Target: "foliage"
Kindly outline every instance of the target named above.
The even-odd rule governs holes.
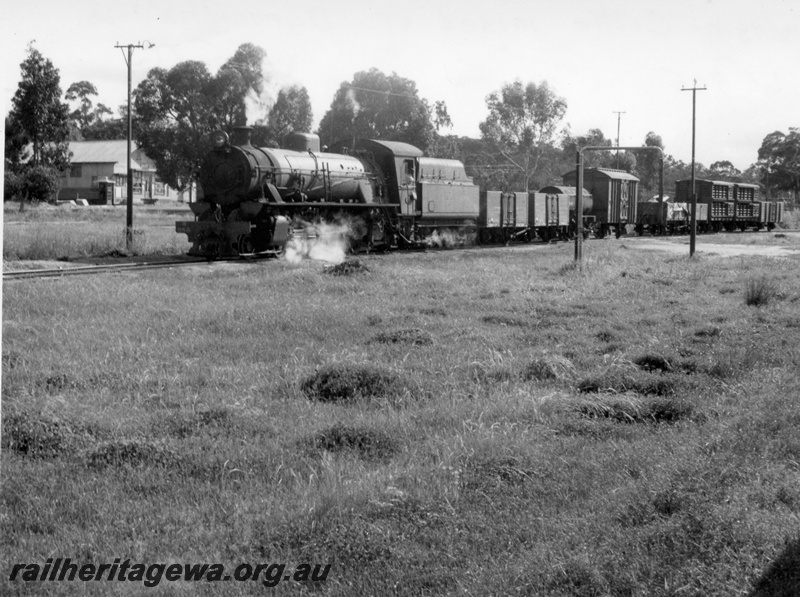
[[[662,160],[663,159],[666,170],[666,154],[663,152],[664,146],[661,136],[650,130],[646,135],[644,143],[644,147],[656,147],[661,149],[661,152],[653,150],[637,152],[637,160],[636,175],[640,178],[642,189],[640,194],[648,195],[646,194],[656,195],[659,190],[659,177]],[[668,187],[664,186],[664,193],[669,194]]]
[[[792,191],[795,204],[800,204],[800,128],[791,127],[788,134],[778,131],[771,133],[764,138],[758,152],[758,163],[761,173],[761,180],[769,191]]]
[[[219,120],[217,127],[228,130],[236,126],[242,126],[246,124],[248,119],[247,110],[247,101],[253,97],[261,94],[263,87],[263,80],[262,63],[267,53],[261,48],[251,43],[246,43],[239,46],[233,57],[228,60],[219,70],[216,76],[209,80],[206,89],[213,109],[212,116]]]
[[[6,168],[4,172],[4,201],[8,201],[17,197],[22,191],[22,177],[14,172]]]
[[[312,126],[313,116],[310,99],[306,87],[292,86],[280,90],[276,101],[270,110],[265,123],[259,121],[254,128],[252,136],[252,143],[257,146],[279,146],[284,136],[293,131],[304,132],[309,132]]]
[[[181,62],[171,69],[153,68],[138,86],[135,93],[134,109],[136,117],[134,135],[140,147],[154,162],[162,180],[179,191],[187,188],[193,180],[204,155],[210,148],[209,133],[219,129],[228,130],[233,127],[246,125],[247,97],[261,92],[263,83],[261,65],[265,52],[253,44],[242,44],[232,58],[221,67],[216,75],[211,75],[204,63],[197,61]]]
[[[11,117],[32,144],[32,166],[44,165],[63,170],[69,165],[69,160],[67,140],[69,135],[68,118],[68,106],[60,101],[61,93],[59,73],[50,60],[45,58],[31,43],[28,48],[28,56],[21,64],[21,80],[12,102]]]
[[[318,132],[324,145],[330,145],[334,142],[356,138],[367,138],[406,142],[425,151],[433,141],[435,128],[431,108],[427,101],[419,98],[415,82],[393,73],[388,76],[375,68],[355,74],[351,83],[342,83],[334,98],[330,108],[322,118]],[[443,124],[446,107],[440,101],[436,106],[436,118]]]
[[[85,80],[71,84],[65,95],[65,99],[69,101],[79,101],[78,107],[69,114],[71,120],[81,132],[86,129],[96,122],[100,122],[104,114],[112,114],[111,109],[101,103],[95,107],[90,97],[98,95],[96,87],[88,81]]]
[[[21,179],[19,189],[23,195],[32,200],[49,200],[55,196],[60,187],[61,178],[59,173],[55,168],[39,165],[27,168]]]
[[[546,80],[538,84],[531,82],[525,85],[518,80],[513,83],[504,85],[500,91],[491,93],[486,100],[489,116],[479,125],[483,138],[489,141],[496,150],[521,173],[521,180],[517,184],[527,192],[533,185],[541,158],[554,139],[557,127],[566,112],[567,105],[565,100],[557,96],[549,87]]]
[[[127,119],[121,118],[115,118],[106,120],[97,120],[81,131],[81,135],[84,140],[118,140],[127,138]]]
[[[742,172],[735,167],[730,161],[725,160],[723,161],[718,161],[711,164],[709,171],[714,180],[721,180],[737,182],[741,181]]]
[[[30,152],[28,148],[30,141],[28,135],[22,127],[18,119],[12,113],[5,117],[5,147],[4,164],[6,174],[10,171],[17,173],[21,171],[23,167],[30,159]]]
[[[585,135],[581,135],[574,137],[567,132],[561,142],[561,147],[564,154],[564,159],[575,163],[578,148],[590,146],[601,147],[605,146],[612,147],[613,143],[611,139],[607,139],[600,129],[595,128],[589,130]],[[584,152],[584,167],[614,167],[615,159],[615,154],[611,152],[602,151]]]

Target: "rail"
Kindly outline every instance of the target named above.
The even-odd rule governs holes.
[[[207,259],[187,259],[170,261],[156,262],[146,262],[111,264],[43,269],[16,270],[3,272],[3,281],[36,278],[47,278],[89,274],[137,271],[194,265],[211,262]],[[218,259],[217,261],[230,261],[234,259]]]

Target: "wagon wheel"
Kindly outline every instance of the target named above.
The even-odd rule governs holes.
[[[543,242],[547,243],[550,239],[550,232],[549,228],[545,227],[541,228],[539,233],[541,238]]]

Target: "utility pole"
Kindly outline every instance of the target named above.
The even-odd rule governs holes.
[[[126,229],[126,246],[130,250],[133,238],[133,181],[131,161],[132,129],[132,113],[131,106],[132,76],[131,71],[133,50],[136,48],[145,48],[140,44],[135,44],[121,45],[118,43],[114,47],[121,49],[127,66],[127,206]],[[154,44],[148,42],[148,48],[152,48]],[[124,50],[127,49],[127,56]]]
[[[618,125],[616,141],[616,146],[619,147],[620,141],[620,132],[621,114],[627,113],[623,111],[614,111],[618,116]],[[619,169],[619,151],[617,151],[617,169]]]
[[[692,153],[691,176],[691,202],[690,225],[690,257],[694,256],[696,244],[696,221],[697,201],[695,185],[695,141],[696,119],[696,91],[708,89],[705,87],[699,88],[695,79],[693,88],[682,88],[681,91],[692,91],[693,104],[692,115]]]

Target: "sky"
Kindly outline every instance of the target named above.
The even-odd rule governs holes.
[[[154,44],[150,49],[134,49],[131,72],[134,89],[153,67],[169,68],[183,61],[199,60],[214,74],[242,43],[254,43],[267,52],[263,71],[269,81],[262,101],[265,111],[283,86],[305,85],[311,99],[315,128],[329,107],[337,89],[357,72],[374,68],[414,80],[421,98],[445,102],[453,123],[452,134],[479,137],[479,125],[488,115],[485,96],[518,79],[524,83],[545,81],[569,106],[562,124],[576,136],[596,127],[621,145],[641,146],[650,130],[661,136],[667,154],[688,163],[692,160],[692,92],[682,88],[706,87],[696,93],[696,160],[708,166],[717,161],[729,161],[742,171],[755,161],[762,141],[767,134],[800,126],[800,0],[404,0],[398,3],[381,0],[224,0],[131,0],[124,2],[85,0],[17,0],[5,3],[0,19],[0,96],[4,116],[9,112],[30,41],[60,71],[62,91],[82,79],[93,83],[100,94],[93,99],[116,110],[127,99],[127,70],[123,52],[115,45]],[[266,115],[264,111],[253,114],[251,122]]]

